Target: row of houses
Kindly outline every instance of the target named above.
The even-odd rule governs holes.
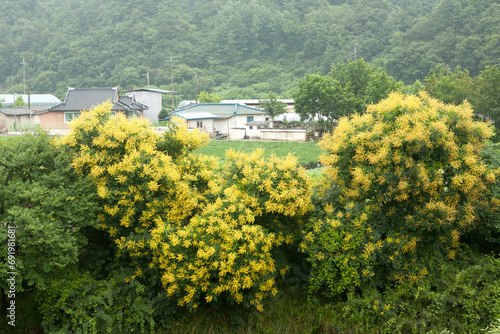
[[[69,124],[84,110],[88,110],[107,101],[113,103],[112,112],[130,117],[145,117],[155,123],[162,108],[162,94],[171,92],[157,89],[139,89],[126,91],[124,95],[120,95],[118,87],[106,88],[73,88],[69,87],[65,99],[61,101],[52,96],[45,96],[45,105],[37,102],[41,97],[33,95],[26,97],[32,101],[30,108],[0,108],[0,131],[28,128],[25,124],[33,125],[59,133],[69,132]],[[231,139],[255,138],[285,140],[305,140],[305,130],[292,130],[286,131],[273,128],[273,120],[262,110],[258,109],[258,100],[227,100],[220,103],[197,104],[190,101],[185,101],[181,103],[179,108],[172,113],[170,117],[177,116],[184,120],[189,128],[195,128],[213,134],[225,134]],[[289,121],[299,119],[293,109],[293,100],[283,100],[287,105],[285,114],[275,120],[287,119]],[[0,95],[4,105],[9,106],[9,99],[16,100],[12,95]]]
[[[286,113],[273,119],[263,110],[245,105],[237,101],[223,101],[220,103],[211,103],[190,105],[176,110],[168,118],[176,116],[184,119],[189,128],[197,128],[205,132],[226,134],[229,139],[253,139],[276,140],[285,140],[294,141],[306,139],[306,129],[276,129],[273,125],[273,121],[281,121],[285,119],[289,121],[301,119],[290,107]]]
[[[53,95],[44,94],[32,95],[20,95],[29,107],[12,108],[16,98],[13,94],[0,94],[0,100],[4,107],[0,109],[0,131],[12,130],[35,126],[54,131],[64,132],[69,130],[69,125],[73,119],[79,116],[82,110],[88,110],[107,101],[113,103],[112,112],[116,114],[122,114],[128,117],[145,117],[156,122],[162,106],[162,95],[168,91],[153,89],[128,90],[124,95],[120,95],[119,87],[105,88],[75,88],[69,87],[65,99],[61,101]]]

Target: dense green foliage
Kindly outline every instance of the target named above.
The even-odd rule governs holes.
[[[493,332],[500,330],[500,146],[487,141],[493,132],[489,125],[476,119],[469,104],[445,104],[422,92],[415,96],[392,92],[389,97],[367,107],[366,113],[342,118],[332,134],[325,135],[319,145],[324,149],[321,161],[325,167],[314,173],[307,173],[292,155],[281,157],[258,150],[237,152],[237,144],[250,146],[250,142],[211,142],[205,147],[218,149],[228,144],[224,157],[209,156],[200,148],[208,138],[174,118],[166,132],[156,133],[144,119],[112,116],[109,103],[85,112],[72,123],[72,133],[55,141],[42,132],[0,140],[0,240],[8,239],[16,225],[16,303],[20,315],[41,326],[46,333],[119,333],[250,332],[261,333],[318,332],[381,333],[464,333]],[[3,313],[7,300],[8,247],[0,250]],[[272,151],[274,145],[294,145],[299,152],[310,151],[310,143],[254,143]],[[9,328],[4,318],[0,331]]]
[[[395,333],[422,332],[447,328],[456,332],[477,332],[499,317],[500,305],[498,301],[500,275],[497,258],[471,252],[471,248],[487,253],[481,238],[489,237],[498,256],[497,240],[491,238],[497,232],[499,200],[496,188],[500,171],[482,161],[481,152],[493,131],[484,122],[475,122],[469,105],[447,105],[422,93],[418,96],[394,94],[379,103],[368,107],[366,114],[343,118],[334,132],[319,143],[329,153],[320,159],[327,168],[320,187],[316,187],[315,208],[304,234],[302,246],[312,264],[309,290],[316,296],[336,303],[346,323],[354,323],[363,331]],[[463,238],[468,235],[476,238]]]
[[[498,64],[500,6],[494,0],[420,0],[416,1],[384,0],[307,0],[251,1],[245,0],[177,1],[173,0],[133,2],[129,1],[33,0],[4,0],[0,13],[0,29],[2,36],[0,43],[0,82],[2,92],[10,89],[13,76],[16,92],[22,91],[23,73],[22,58],[26,61],[26,73],[30,78],[32,92],[55,93],[63,99],[67,87],[119,86],[123,88],[146,86],[148,73],[151,84],[170,90],[170,55],[173,55],[174,89],[185,99],[194,99],[195,91],[194,75],[198,74],[198,90],[214,93],[225,99],[264,98],[271,88],[280,97],[290,97],[289,91],[307,73],[329,73],[332,63],[343,63],[350,59],[361,58],[384,69],[397,80],[411,85],[418,78],[421,82],[429,71],[439,64],[453,68],[459,66],[475,76],[488,65]]]
[[[50,144],[50,137],[43,132],[0,141],[0,222],[16,227],[16,239],[18,243],[16,254],[16,262],[17,270],[16,281],[19,291],[33,288],[46,289],[52,279],[66,270],[78,261],[78,248],[86,244],[86,238],[74,236],[73,231],[89,226],[96,226],[97,222],[94,216],[99,209],[93,187],[84,179],[78,177],[70,167],[70,156],[65,148],[53,149]],[[6,292],[8,265],[7,261],[1,261],[1,288]],[[0,251],[2,259],[7,257],[7,250],[4,246]],[[2,240],[7,239],[6,229],[2,228],[0,234]]]
[[[262,100],[259,101],[259,108],[265,111],[273,119],[277,116],[282,114],[286,112],[285,110],[286,104],[282,102],[277,100],[276,95],[271,91],[267,97],[266,99]]]
[[[341,117],[356,113],[362,113],[366,110],[366,106],[372,103],[376,103],[393,91],[397,91],[403,89],[403,83],[397,81],[382,69],[366,63],[363,59],[333,64],[332,69],[325,77],[320,74],[310,75],[299,81],[298,89],[292,93],[295,100],[295,111],[304,119],[315,119],[326,124],[326,129],[331,130],[333,123]]]
[[[205,91],[203,91],[199,94],[198,99],[199,103],[220,103],[222,99],[216,95],[215,94],[211,94]]]

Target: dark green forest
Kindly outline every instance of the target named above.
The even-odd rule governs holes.
[[[493,0],[278,0],[204,0],[123,1],[77,0],[2,0],[0,12],[0,92],[23,91],[24,77],[29,77],[30,88],[33,93],[53,93],[63,99],[67,87],[119,86],[124,89],[147,86],[147,76],[152,87],[171,89],[171,67],[173,71],[173,89],[179,92],[178,99],[193,99],[195,94],[195,74],[198,90],[216,94],[226,99],[247,98],[264,98],[271,89],[280,97],[290,97],[299,80],[307,74],[330,72],[332,63],[340,63],[357,58],[382,68],[397,80],[409,85],[418,80],[423,82],[429,71],[439,65],[452,70],[459,66],[473,77],[489,66],[497,65],[500,54],[500,4]],[[23,72],[23,57],[26,64]]]

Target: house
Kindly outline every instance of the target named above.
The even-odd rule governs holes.
[[[159,121],[158,116],[162,109],[162,94],[169,93],[175,93],[171,91],[162,90],[158,89],[143,88],[141,89],[135,89],[129,90],[124,94],[131,97],[135,97],[136,101],[148,107],[148,109],[144,111],[144,117],[149,119],[153,123]]]
[[[300,121],[300,115],[295,113],[294,104],[294,99],[278,99],[276,100],[285,103],[285,113],[277,116],[273,119],[276,121]],[[247,99],[243,100],[222,100],[221,103],[232,104],[236,103],[244,105],[258,109],[260,108],[260,100],[256,99]],[[179,103],[178,108],[184,108],[190,106],[195,105],[195,101],[190,100],[186,100]]]
[[[118,87],[108,88],[75,88],[69,87],[64,102],[50,108],[34,113],[35,123],[39,123],[41,128],[62,130],[69,129],[69,124],[75,118],[79,116],[82,110],[89,110],[96,106],[108,101],[113,103],[112,111],[116,114],[122,114],[128,117],[143,117],[143,113],[148,107],[136,101],[134,96],[120,96]]]
[[[228,134],[231,139],[241,139],[250,135],[246,132],[255,128],[252,122],[261,122],[270,121],[269,117],[264,111],[236,103],[208,103],[206,104],[199,104],[190,106],[174,111],[170,117],[175,116],[182,117],[190,128],[197,128],[204,132],[213,133],[218,132]]]
[[[0,132],[9,131],[23,131],[32,128],[30,123],[31,119],[31,115],[34,111],[31,109],[21,107],[19,108],[0,108]]]
[[[25,105],[29,107],[32,110],[37,111],[45,109],[52,107],[61,103],[61,100],[56,97],[56,96],[49,94],[0,94],[0,103],[5,107],[13,107],[17,98],[21,96]]]

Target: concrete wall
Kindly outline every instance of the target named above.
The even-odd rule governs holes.
[[[229,129],[229,139],[232,140],[244,139],[244,138],[246,131],[245,129],[236,129],[232,128],[234,129]]]
[[[260,129],[261,134],[260,138],[263,140],[269,140],[290,141],[306,141],[306,129]]]
[[[36,125],[30,119],[30,115],[19,115],[16,117],[12,115],[6,115],[0,112],[0,132],[13,131],[17,126],[17,130],[27,130],[32,128]]]
[[[227,119],[214,119],[213,128],[214,126],[214,131],[216,130],[222,133],[228,134],[230,130],[229,125],[229,120]]]
[[[247,125],[246,128],[246,135],[250,138],[261,138],[261,130],[263,129],[259,129],[258,126],[255,125],[251,126]]]
[[[8,116],[2,113],[0,113],[0,132],[7,131],[8,125]]]

